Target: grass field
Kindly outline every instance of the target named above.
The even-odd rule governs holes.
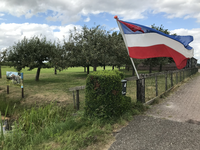
[[[24,74],[24,88],[25,98],[21,99],[21,88],[19,87],[10,86],[10,93],[6,95],[6,89],[7,85],[6,80],[6,71],[15,71],[15,68],[2,67],[3,77],[0,81],[0,115],[2,114],[11,118],[14,122],[13,131],[4,136],[0,131],[0,149],[7,150],[16,150],[14,149],[31,150],[39,149],[52,150],[56,149],[59,150],[74,150],[85,149],[90,150],[97,149],[101,150],[103,149],[102,145],[111,144],[114,140],[112,133],[123,126],[127,125],[128,121],[132,119],[132,115],[140,113],[146,109],[143,105],[134,103],[136,99],[136,85],[135,81],[128,81],[127,86],[127,95],[132,98],[132,107],[131,111],[123,115],[119,118],[114,118],[104,121],[97,118],[92,119],[84,116],[83,105],[84,107],[84,98],[85,94],[84,90],[80,90],[80,105],[81,103],[80,111],[76,112],[73,108],[73,101],[72,92],[69,92],[69,88],[77,86],[85,85],[86,74],[83,67],[70,68],[55,75],[53,69],[41,69],[40,79],[37,83],[35,80],[36,69],[27,72],[27,69],[21,70]],[[154,78],[146,79],[146,96],[147,100],[155,95]],[[165,90],[164,82],[166,81],[161,77],[157,79],[160,84],[159,89]],[[131,76],[131,71],[122,70],[127,78]],[[2,121],[0,116],[0,127],[2,127]],[[106,67],[106,70],[111,70],[111,67]],[[98,67],[97,70],[101,70],[104,68]],[[144,71],[138,73],[148,73]],[[170,86],[170,82],[168,82],[168,86]]]
[[[22,69],[24,70],[20,71],[24,73],[24,94],[25,98],[24,98],[22,103],[27,104],[44,103],[54,101],[58,101],[56,102],[68,104],[73,102],[72,92],[69,92],[69,88],[77,86],[86,85],[85,80],[87,76],[86,72],[84,72],[84,68],[82,67],[75,67],[73,68],[69,68],[60,72],[59,71],[57,75],[54,75],[54,72],[53,68],[49,69],[41,69],[40,78],[38,82],[34,81],[37,69],[33,69],[32,71],[28,71],[28,69]],[[6,92],[7,85],[6,76],[6,71],[12,71],[16,72],[17,71],[13,68],[2,66],[2,79],[0,79],[0,86],[1,92],[7,93]],[[21,89],[22,88],[11,85],[9,89],[9,93],[7,96],[11,98],[21,98]],[[134,97],[135,93],[135,88],[132,89],[130,86],[135,85],[134,81],[131,81],[127,88],[127,95],[133,97]],[[80,99],[83,103],[84,97],[84,90],[80,90]],[[131,71],[121,70],[125,73],[125,77],[130,77],[131,75]],[[107,65],[106,70],[111,70],[112,68],[108,66]],[[97,70],[103,70],[103,68],[98,66]],[[93,70],[92,66],[89,70]],[[139,73],[145,73],[143,72],[145,71],[141,72]]]
[[[80,90],[80,98],[81,110],[73,116],[74,111],[73,106],[73,101],[72,92],[69,92],[69,88],[77,86],[85,85],[86,74],[83,67],[70,68],[54,75],[54,69],[41,69],[40,79],[37,83],[35,80],[36,69],[27,72],[27,69],[23,69],[24,77],[24,92],[25,98],[21,99],[21,88],[10,85],[10,93],[6,95],[6,89],[7,85],[6,78],[6,71],[15,71],[15,68],[2,67],[2,79],[0,79],[0,106],[1,114],[8,116],[15,122],[11,136],[4,136],[0,131],[0,148],[12,150],[19,149],[69,149],[73,150],[84,149],[99,149],[103,148],[102,146],[113,140],[112,132],[127,124],[127,120],[131,119],[133,114],[137,114],[141,111],[143,111],[143,107],[139,106],[138,109],[133,103],[133,110],[131,114],[127,114],[116,120],[110,120],[102,123],[101,120],[93,120],[84,117],[83,113],[84,99],[84,90]],[[131,70],[130,72],[122,70],[125,74],[126,77],[131,76]],[[111,67],[106,67],[106,70],[111,70]],[[104,68],[98,67],[97,70],[101,70]],[[0,125],[2,128],[2,121],[0,120]],[[91,67],[90,70],[94,70]]]

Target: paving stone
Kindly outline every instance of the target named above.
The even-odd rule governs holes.
[[[200,88],[200,76],[198,76],[193,79],[189,81],[181,86],[172,94],[160,103],[152,106],[144,115],[135,116],[133,120],[116,135],[116,140],[111,146],[108,150],[200,150]]]

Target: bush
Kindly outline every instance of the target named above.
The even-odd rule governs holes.
[[[92,116],[100,118],[104,118],[117,117],[121,115],[127,110],[129,110],[131,101],[131,98],[126,96],[122,95],[122,89],[121,80],[124,76],[122,72],[116,71],[97,71],[88,75],[87,79],[86,79],[85,110],[85,115],[90,116]]]

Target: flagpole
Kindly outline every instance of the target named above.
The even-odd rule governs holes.
[[[126,46],[127,51],[133,66],[135,71],[138,78],[139,79],[140,79],[136,68],[132,58],[130,57],[129,52],[127,45],[127,42],[122,29],[121,25],[118,20],[118,17],[117,16],[113,17],[116,19],[117,23],[123,38]]]

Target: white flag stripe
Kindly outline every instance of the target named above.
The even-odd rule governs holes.
[[[163,44],[163,40],[165,45],[175,50],[183,55],[187,58],[189,58],[193,57],[194,51],[193,49],[191,50],[186,49],[181,43],[177,41],[161,35],[156,33],[150,33],[146,34],[124,34],[124,35],[126,39],[126,43],[128,47],[146,47],[156,45]]]

